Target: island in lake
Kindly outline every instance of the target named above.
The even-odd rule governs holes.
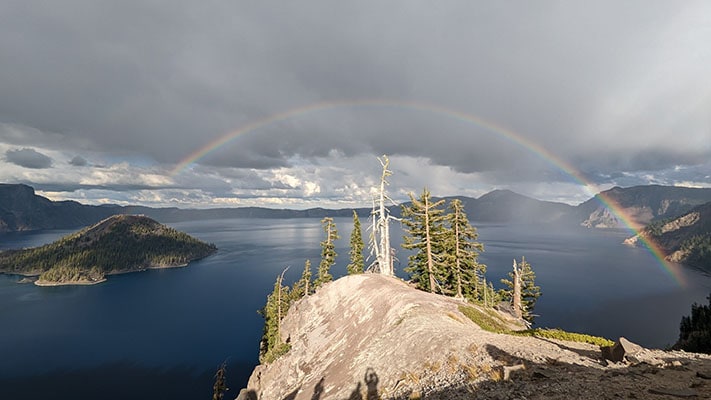
[[[39,277],[34,284],[42,286],[95,284],[105,281],[107,275],[140,271],[153,268],[165,268],[183,266],[194,260],[206,257],[217,250],[215,245],[206,243],[142,215],[115,215],[80,231],[66,236],[52,243],[40,247],[0,252],[0,273],[5,273]]]

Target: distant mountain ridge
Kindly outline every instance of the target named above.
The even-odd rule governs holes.
[[[645,185],[626,188],[614,187],[599,194],[604,198],[609,200],[623,211],[635,228],[643,227],[651,222],[679,216],[697,206],[711,201],[711,188],[695,188],[653,185]],[[582,224],[587,227],[611,228],[621,226],[621,221],[606,208],[595,197],[577,206],[578,218],[582,218]]]
[[[104,205],[100,206],[85,205],[72,201],[55,202],[35,194],[33,187],[20,184],[0,184],[0,232],[24,231],[50,229],[65,229],[90,225],[110,216],[118,214],[143,214],[164,223],[203,219],[254,218],[300,218],[351,217],[353,209],[340,209],[313,208],[304,210],[276,209],[258,207],[203,209],[155,208],[139,206]],[[477,198],[458,196],[444,197],[448,201],[454,198],[461,200],[470,220],[478,222],[510,222],[559,224],[569,226],[584,226],[592,228],[608,228],[621,227],[622,223],[595,197],[577,206],[561,203],[537,200],[508,190],[495,190]],[[697,206],[711,201],[711,188],[688,188],[651,185],[626,188],[617,187],[601,192],[603,196],[613,201],[629,216],[632,223],[640,227],[657,220],[679,216]],[[361,216],[369,216],[371,208],[357,208],[356,212]],[[395,216],[400,216],[400,207],[389,207]]]

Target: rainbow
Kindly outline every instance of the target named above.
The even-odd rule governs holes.
[[[461,121],[468,124],[473,124],[518,145],[531,152],[539,158],[558,169],[577,183],[583,186],[589,195],[593,196],[617,218],[631,234],[637,235],[638,231],[631,218],[627,215],[622,207],[609,196],[603,193],[592,183],[585,179],[579,171],[569,163],[551,152],[539,144],[534,142],[507,128],[474,115],[432,104],[420,102],[384,99],[363,99],[359,100],[341,100],[315,103],[271,115],[255,121],[219,137],[193,152],[178,163],[171,172],[171,176],[176,176],[207,155],[243,135],[256,131],[269,125],[295,117],[340,108],[366,107],[393,108],[430,113]],[[638,242],[651,253],[668,275],[682,287],[687,286],[680,266],[666,261],[662,249],[651,240],[640,235]]]

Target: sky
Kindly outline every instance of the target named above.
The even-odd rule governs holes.
[[[461,195],[478,197],[494,189],[508,189],[537,199],[579,204],[601,189],[651,184],[711,187],[711,4],[707,1],[390,1],[135,1],[53,1],[0,0],[0,183],[26,183],[53,200],[195,208],[254,206],[288,208],[369,206],[381,172],[378,156],[388,154],[391,163],[390,194],[396,202],[427,187],[435,196]]]

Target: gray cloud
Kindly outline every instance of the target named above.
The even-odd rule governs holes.
[[[52,167],[52,159],[49,157],[30,148],[20,148],[22,149],[8,150],[5,153],[5,159],[9,162],[26,168],[37,169],[44,169]]]
[[[75,166],[84,166],[88,165],[88,161],[82,157],[80,156],[76,156],[69,160],[69,164]]]
[[[642,181],[646,175],[669,176],[677,166],[700,172],[711,160],[711,81],[706,67],[711,64],[710,4],[703,2],[650,2],[645,1],[577,3],[542,2],[536,4],[466,1],[339,2],[320,1],[274,5],[263,2],[171,2],[171,7],[134,0],[96,3],[77,0],[29,6],[22,0],[5,1],[0,16],[0,53],[4,54],[0,78],[0,144],[87,154],[106,154],[106,166],[125,156],[165,165],[167,170],[202,147],[235,130],[263,121],[197,161],[213,174],[200,170],[174,184],[209,195],[232,195],[253,190],[290,190],[288,183],[265,180],[269,170],[288,168],[325,167],[329,161],[346,159],[356,169],[355,161],[383,153],[426,160],[427,165],[444,167],[460,180],[471,175],[474,187],[482,177],[492,186],[570,181],[559,169],[561,162],[598,184],[614,184],[616,173]],[[325,105],[346,99],[392,99],[391,103]],[[315,179],[339,179],[325,173],[313,175]],[[74,158],[69,164],[82,167],[81,158]],[[250,171],[252,176],[230,176]]]

